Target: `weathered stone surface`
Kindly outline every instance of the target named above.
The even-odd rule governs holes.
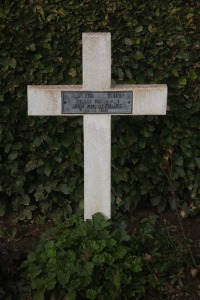
[[[113,86],[109,89],[105,89],[112,92],[119,91],[133,91],[133,108],[132,115],[166,115],[167,95],[167,86],[162,84],[160,85],[119,85]],[[28,86],[28,114],[38,116],[42,115],[53,116],[68,115],[66,114],[62,114],[61,103],[61,91],[83,91],[89,89],[84,89],[84,86],[78,85],[77,86],[73,85],[64,86]],[[129,115],[127,114],[119,114],[122,115]]]
[[[130,114],[119,113],[119,115],[165,115],[167,103],[167,85],[121,85],[111,86],[111,40],[110,33],[83,33],[83,85],[43,86],[28,86],[28,114],[38,116],[44,115],[49,116],[71,116],[71,114],[62,113],[62,91],[69,91],[74,92],[78,91],[97,92],[102,91],[113,92],[117,91],[132,92],[132,110]],[[84,218],[87,219],[97,212],[103,213],[107,218],[111,218],[111,118],[112,112],[105,114],[84,114],[84,208]],[[79,114],[73,114],[74,116]]]
[[[83,61],[83,86],[85,90],[90,89],[88,90],[94,91],[110,89],[111,85],[111,37],[110,33],[83,33],[82,37],[83,45],[82,57]]]
[[[107,218],[111,217],[111,115],[85,115],[84,118],[84,218],[87,219],[91,218],[92,215],[97,212],[102,212]]]

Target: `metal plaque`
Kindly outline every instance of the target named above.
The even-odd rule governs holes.
[[[65,114],[132,114],[133,91],[112,91],[114,92],[106,91],[99,92],[87,91],[61,91],[62,99],[62,113]]]

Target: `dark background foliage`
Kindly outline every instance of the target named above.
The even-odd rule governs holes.
[[[1,84],[0,107],[0,216],[13,212],[20,219],[31,219],[33,212],[45,213],[61,209],[70,213],[83,213],[83,152],[82,119],[78,117],[27,117],[27,85],[36,84],[80,84],[82,79],[81,50],[81,32],[109,31],[112,35],[112,73],[113,83],[167,83],[169,91],[167,116],[153,117],[112,117],[112,199],[114,211],[130,212],[138,205],[151,204],[161,210],[168,205],[174,208],[175,204],[172,200],[172,188],[169,183],[167,176],[173,181],[173,188],[176,194],[178,205],[187,209],[198,209],[200,205],[199,199],[200,193],[200,137],[199,133],[200,123],[199,115],[200,95],[200,34],[199,30],[200,18],[200,1],[128,0],[86,0],[82,1],[74,0],[65,1],[57,0],[1,0],[0,11],[0,80]]]

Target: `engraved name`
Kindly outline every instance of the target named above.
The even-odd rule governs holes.
[[[132,113],[132,99],[133,97],[132,92],[71,92],[67,91],[62,93],[62,113],[73,114],[83,114],[94,113],[98,114],[102,113],[121,114],[128,114]]]

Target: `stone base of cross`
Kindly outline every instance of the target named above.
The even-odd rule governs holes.
[[[167,102],[167,85],[119,85],[111,86],[111,37],[110,33],[83,33],[82,37],[83,79],[83,85],[28,86],[28,115],[41,116],[78,116],[83,115],[84,123],[84,219],[90,219],[94,213],[101,212],[106,218],[111,218],[111,115],[165,115]]]

